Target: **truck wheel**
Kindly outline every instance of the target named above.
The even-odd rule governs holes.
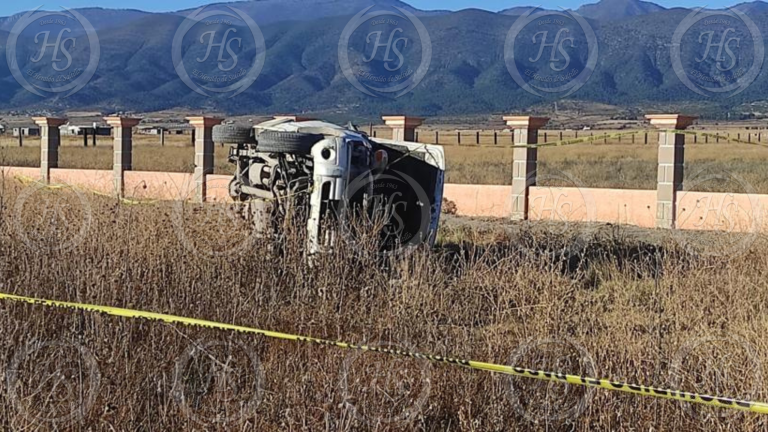
[[[217,125],[212,128],[212,139],[214,143],[233,144],[237,144],[254,143],[255,141],[253,134],[253,129],[245,126],[228,124],[226,125]]]
[[[247,194],[243,193],[241,188],[242,182],[237,179],[232,179],[229,184],[229,194],[231,198],[235,201],[240,202],[247,200]]]
[[[258,151],[268,153],[283,153],[307,155],[310,154],[312,146],[324,138],[322,134],[313,134],[277,131],[263,131],[256,137],[258,141],[257,147]]]

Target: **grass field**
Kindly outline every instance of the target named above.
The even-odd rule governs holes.
[[[640,189],[655,189],[657,172],[657,145],[634,143],[624,138],[621,144],[614,140],[608,143],[581,144],[562,147],[546,147],[539,150],[539,168],[538,177],[540,185]],[[728,143],[694,143],[690,135],[686,149],[686,190],[746,193],[768,193],[768,178],[765,174],[764,162],[768,157],[768,148],[756,145]],[[446,145],[447,167],[447,181],[451,183],[492,184],[511,184],[512,149],[506,148]],[[194,153],[187,136],[169,136],[164,147],[159,146],[159,137],[138,135],[134,139],[134,170],[157,171],[192,172]],[[61,168],[111,169],[112,163],[111,139],[99,136],[99,144],[95,147],[83,148],[81,138],[64,138],[60,154]],[[19,148],[17,142],[8,137],[0,140],[0,165],[39,166],[39,140],[27,139],[27,145]],[[215,169],[216,174],[230,174],[233,168],[227,161],[227,147],[216,146]],[[733,132],[726,132],[743,139],[748,132]],[[768,134],[761,134],[761,140],[768,140]],[[752,133],[756,143],[758,134]],[[651,143],[657,138],[652,136]]]
[[[225,207],[165,203],[128,207],[108,198],[62,190],[30,189],[10,180],[0,184],[0,292],[142,309],[322,337],[613,379],[758,400],[768,400],[764,366],[767,357],[768,245],[761,236],[726,254],[730,236],[711,241],[701,235],[614,227],[490,222],[444,218],[438,247],[381,262],[364,241],[350,241],[310,265],[303,257],[305,228],[290,228],[281,239],[258,238]],[[413,359],[395,358],[217,331],[0,302],[0,383],[0,426],[4,430],[47,430],[486,431],[531,430],[535,431],[654,430],[763,431],[767,420],[755,415],[496,375]],[[702,248],[691,254],[681,246],[692,242]]]
[[[635,189],[656,189],[658,146],[645,145],[601,144],[543,148],[539,149],[538,183],[542,185]],[[768,157],[768,148],[738,144],[697,144],[686,147],[685,189],[699,191],[768,193],[768,178],[765,174],[764,162]],[[481,148],[446,146],[447,168],[447,181],[451,183],[492,184],[511,184],[512,172],[512,148]]]

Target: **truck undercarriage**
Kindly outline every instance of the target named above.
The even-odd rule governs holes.
[[[213,141],[232,145],[228,159],[237,167],[228,190],[234,200],[248,202],[252,209],[257,229],[265,231],[278,229],[289,215],[298,216],[306,223],[308,254],[318,253],[336,245],[339,236],[351,232],[352,220],[370,222],[378,231],[380,252],[389,253],[423,244],[432,245],[435,240],[441,208],[445,165],[442,147],[427,144],[371,138],[351,125],[344,127],[321,121],[295,121],[283,118],[269,121],[250,127],[230,124],[214,127]]]

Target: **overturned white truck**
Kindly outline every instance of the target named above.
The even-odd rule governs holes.
[[[445,166],[444,152],[441,146],[377,138],[373,139],[350,124],[345,127],[322,121],[296,121],[291,118],[279,118],[250,127],[231,124],[215,126],[213,130],[213,142],[231,144],[229,159],[237,168],[228,190],[233,199],[251,203],[260,230],[278,226],[290,212],[304,215],[308,232],[308,253],[313,254],[333,246],[353,215],[364,215],[366,220],[375,221],[379,234],[379,249],[385,253],[424,244],[432,245],[435,241],[441,209]]]

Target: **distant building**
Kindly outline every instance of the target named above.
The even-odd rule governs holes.
[[[107,125],[95,122],[89,123],[74,123],[70,122],[60,127],[60,134],[62,135],[73,136],[94,135],[94,134],[102,136],[111,136],[111,127]]]
[[[24,127],[13,127],[13,137],[24,136],[40,136],[41,132],[39,126],[28,126]]]
[[[164,131],[165,135],[178,135],[191,134],[194,129],[191,125],[184,123],[159,123],[155,124],[146,124],[138,127],[138,133],[149,135],[160,135],[160,131]]]
[[[138,131],[140,134],[153,135],[159,135],[160,133],[163,129],[158,127],[139,127]]]

